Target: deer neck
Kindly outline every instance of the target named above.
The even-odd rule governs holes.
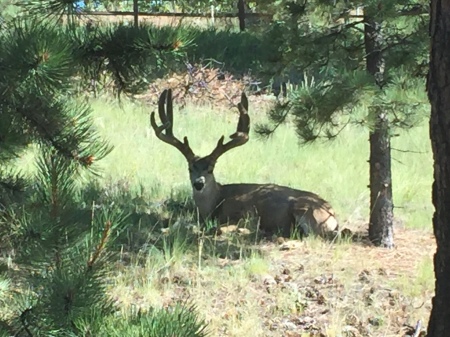
[[[220,202],[221,198],[221,190],[222,186],[218,183],[214,180],[210,182],[200,191],[198,191],[193,187],[193,197],[196,205],[199,211],[200,215],[203,220],[210,218]]]

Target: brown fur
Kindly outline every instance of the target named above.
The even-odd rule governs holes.
[[[235,223],[250,216],[258,219],[260,228],[270,233],[275,233],[280,232],[287,237],[296,226],[301,226],[300,231],[304,234],[313,233],[317,235],[324,236],[331,232],[336,231],[338,226],[334,211],[328,203],[317,195],[310,192],[293,189],[288,187],[271,184],[230,184],[228,185],[219,185],[220,195],[219,201],[216,209],[212,212],[211,216],[219,221],[219,223]]]

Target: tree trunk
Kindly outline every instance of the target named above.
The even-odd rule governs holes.
[[[139,11],[138,0],[133,0],[133,8],[134,26],[137,28],[139,25]]]
[[[369,139],[370,145],[370,157],[369,161],[370,169],[370,209],[369,232],[369,238],[373,244],[389,248],[393,248],[394,244],[393,231],[393,213],[392,190],[391,161],[389,120],[385,112],[378,106],[373,106],[370,112],[373,116],[375,122],[373,130],[371,130]],[[364,36],[365,40],[366,62],[367,71],[373,76],[377,84],[381,89],[383,85],[385,61],[382,53],[383,43],[383,37],[381,29],[381,23],[373,19],[369,9],[367,9],[364,14],[365,26]]]
[[[244,0],[238,0],[238,6],[237,4],[238,10],[238,15],[240,31],[245,31],[245,4]]]
[[[435,295],[432,301],[432,309],[428,329],[427,337],[447,337],[450,333],[450,39],[450,1],[431,0],[430,30],[431,42],[430,66],[427,89],[431,105],[430,134],[434,158],[434,178],[432,198],[435,209],[433,217],[433,227],[437,245],[437,250],[434,257],[434,267],[436,280],[435,287]]]

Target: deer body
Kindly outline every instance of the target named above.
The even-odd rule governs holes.
[[[161,95],[159,101],[159,115],[163,125],[157,126],[153,112],[151,116],[151,124],[158,138],[175,147],[186,157],[189,167],[190,178],[193,190],[193,198],[203,220],[214,219],[218,220],[219,224],[235,224],[250,217],[258,219],[260,228],[271,233],[281,233],[287,237],[296,228],[304,235],[312,233],[323,237],[338,230],[338,224],[333,210],[327,202],[314,193],[272,184],[232,184],[222,185],[216,182],[213,172],[218,158],[227,151],[235,147],[245,144],[248,140],[249,126],[248,103],[244,93],[238,106],[240,115],[236,133],[230,136],[231,140],[224,144],[224,136],[220,138],[216,147],[211,154],[205,157],[195,156],[189,145],[187,138],[182,142],[175,137],[172,130],[173,120],[172,99],[170,90],[166,90]],[[164,108],[167,104],[167,112]]]
[[[260,228],[270,233],[280,232],[287,237],[297,225],[303,235],[314,234],[323,236],[336,230],[338,226],[334,212],[330,205],[316,194],[273,184],[231,184],[225,185],[217,184],[212,194],[207,191],[198,192],[194,189],[194,199],[202,219],[215,219],[222,224],[236,224],[244,219],[253,218],[258,219]]]

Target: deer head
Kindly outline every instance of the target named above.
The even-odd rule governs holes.
[[[195,194],[213,190],[218,188],[213,172],[216,163],[219,157],[226,152],[234,148],[245,144],[249,138],[250,119],[247,113],[248,109],[248,101],[246,96],[243,92],[241,96],[241,101],[237,106],[240,114],[236,132],[230,135],[230,140],[224,144],[224,135],[219,139],[215,148],[210,154],[204,157],[196,156],[190,147],[187,136],[181,141],[173,135],[173,114],[172,93],[171,89],[163,91],[159,98],[158,107],[158,112],[162,125],[158,126],[155,120],[155,112],[151,113],[151,123],[156,135],[160,140],[177,148],[184,156],[188,162],[190,179]],[[208,197],[213,196],[207,192]]]

